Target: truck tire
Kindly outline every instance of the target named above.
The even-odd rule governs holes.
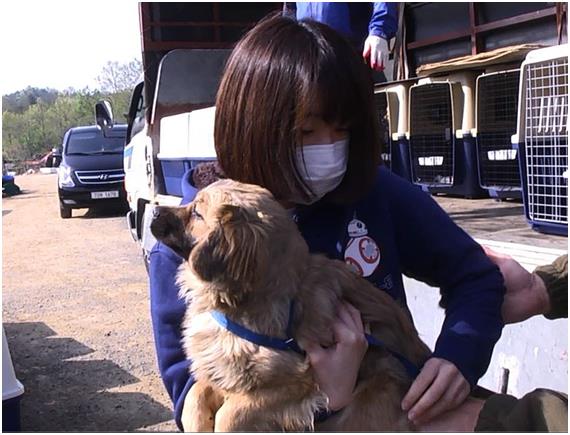
[[[72,209],[61,204],[60,205],[60,217],[63,219],[67,219],[72,217]]]

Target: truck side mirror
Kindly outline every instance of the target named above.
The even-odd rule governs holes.
[[[105,100],[101,100],[96,103],[95,108],[95,112],[96,124],[105,132],[112,127],[114,122],[111,104]]]

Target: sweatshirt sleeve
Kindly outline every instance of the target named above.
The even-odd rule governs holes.
[[[551,319],[568,318],[568,255],[566,254],[557,258],[552,264],[547,265],[536,268],[534,272],[544,281],[550,300],[550,312],[545,314],[546,318]]]
[[[182,430],[181,419],[182,409],[186,395],[194,381],[189,372],[190,361],[186,357],[182,348],[181,333],[181,326],[186,308],[184,301],[178,297],[178,287],[175,282],[176,273],[183,259],[162,243],[158,242],[151,251],[149,270],[151,313],[154,337],[159,369],[163,381],[174,406],[174,416],[179,429]]]
[[[373,2],[373,9],[369,26],[369,35],[379,36],[384,39],[388,40],[395,36],[398,28],[398,3],[390,2]]]
[[[429,195],[399,177],[391,176],[390,186],[382,186],[389,194],[392,208],[400,261],[404,274],[440,289],[442,297],[440,304],[445,310],[445,320],[435,346],[433,357],[442,358],[454,363],[473,388],[488,368],[493,349],[501,334],[504,325],[501,314],[501,307],[505,291],[503,278],[498,268],[489,260],[480,246],[460,228],[449,217]]]

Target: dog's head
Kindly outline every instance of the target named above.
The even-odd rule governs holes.
[[[268,268],[277,264],[285,257],[293,254],[292,249],[303,252],[306,246],[289,215],[274,199],[270,192],[258,186],[240,183],[230,180],[221,180],[210,185],[199,192],[193,202],[183,207],[158,207],[151,228],[153,235],[187,260],[193,275],[218,293],[216,297],[229,306],[236,306],[252,293],[270,273]]]

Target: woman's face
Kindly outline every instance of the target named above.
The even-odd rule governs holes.
[[[336,122],[334,123],[326,123],[319,114],[315,113],[309,115],[302,125],[301,132],[303,146],[312,145],[316,145],[331,144],[346,139],[349,135],[349,130],[348,125],[344,125]]]

